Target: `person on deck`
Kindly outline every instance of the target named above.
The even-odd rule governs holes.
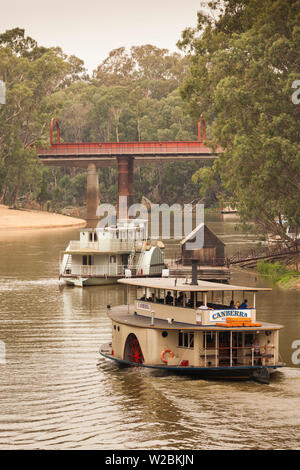
[[[267,343],[264,348],[265,352],[266,362],[270,362],[271,360],[274,356],[274,345],[270,342],[272,341],[268,340]]]
[[[246,298],[244,301],[244,302],[241,303],[239,307],[239,309],[244,309],[248,308],[248,306],[247,302],[248,302]]]
[[[261,357],[261,353],[260,346],[257,340],[258,339],[255,339],[252,345],[252,347],[254,351],[254,364],[256,365],[260,365],[262,364]]]
[[[172,304],[173,302],[173,296],[172,298],[171,293],[169,290],[167,293],[166,299],[166,303],[168,304]]]
[[[176,305],[181,306],[183,306],[183,299],[184,301],[183,297],[183,293],[181,291],[180,293],[176,300]]]

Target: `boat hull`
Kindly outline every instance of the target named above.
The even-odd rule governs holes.
[[[263,383],[269,383],[270,375],[280,367],[284,367],[284,365],[268,366],[235,366],[231,367],[227,366],[221,367],[203,367],[181,366],[155,365],[147,365],[143,363],[137,363],[119,359],[104,351],[101,347],[99,352],[103,357],[114,361],[122,366],[133,367],[140,367],[160,371],[171,374],[185,376],[195,377],[200,379],[213,380],[247,380],[251,379]],[[103,345],[104,349],[108,345]]]
[[[75,278],[62,278],[64,282],[68,285],[77,287],[96,286],[107,285],[116,284],[119,278],[99,278],[101,277],[95,278],[90,277],[88,278],[77,278],[73,277]]]
[[[118,280],[122,278],[122,276],[104,277],[105,276],[101,277],[100,276],[96,277],[88,276],[90,277],[79,277],[73,276],[75,277],[70,277],[60,276],[60,280],[61,279],[68,285],[74,286],[77,287],[94,286],[109,285],[115,284],[119,281]],[[153,277],[157,277],[157,274],[150,274],[143,276],[139,275],[138,277],[140,278],[144,277],[148,278]],[[132,276],[133,278],[138,276]]]

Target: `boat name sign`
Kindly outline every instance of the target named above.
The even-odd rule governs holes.
[[[215,310],[210,313],[210,320],[211,322],[220,321],[226,321],[226,317],[234,317],[247,318],[251,318],[251,309],[231,309],[227,310]]]
[[[151,305],[144,302],[137,302],[137,308],[140,309],[144,310],[151,311]]]

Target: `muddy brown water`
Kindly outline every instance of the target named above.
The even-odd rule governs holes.
[[[78,239],[78,229],[40,232],[8,233],[0,237],[0,341],[5,347],[5,364],[0,360],[0,449],[256,449],[300,449],[300,365],[294,364],[292,343],[300,338],[300,290],[284,290],[274,286],[271,293],[259,293],[257,303],[258,319],[286,325],[281,333],[280,346],[281,355],[287,366],[275,375],[268,386],[249,381],[243,382],[209,381],[167,376],[141,369],[119,369],[117,365],[100,357],[98,353],[100,344],[111,339],[111,324],[106,315],[106,304],[121,305],[126,297],[124,287],[120,285],[80,289],[62,286],[58,279],[58,256],[70,239]],[[255,239],[235,232],[235,219],[223,220],[216,214],[210,216],[207,224],[225,241],[227,254],[254,246]],[[236,270],[232,275],[232,283],[266,286],[268,281],[256,278],[255,273]],[[177,248],[174,243],[168,243],[165,256],[172,257]]]

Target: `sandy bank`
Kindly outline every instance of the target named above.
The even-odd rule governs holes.
[[[0,232],[7,231],[16,231],[22,229],[35,229],[33,230],[73,227],[83,227],[87,224],[85,220],[47,212],[26,210],[16,210],[10,209],[6,206],[0,205]]]

